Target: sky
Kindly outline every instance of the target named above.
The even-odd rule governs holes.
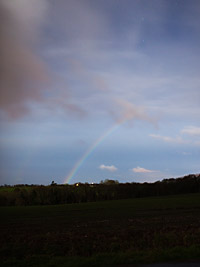
[[[0,72],[0,184],[49,184],[53,181],[59,184],[66,183],[72,184],[77,182],[98,183],[102,180],[113,179],[122,182],[152,182],[166,178],[179,177],[192,173],[200,173],[200,29],[200,1],[195,0],[44,0],[0,0],[0,49],[1,53]]]

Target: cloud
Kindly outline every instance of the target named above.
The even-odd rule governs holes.
[[[181,131],[182,134],[195,135],[200,135],[200,127],[190,126],[186,127]]]
[[[112,172],[117,171],[117,168],[113,165],[109,166],[108,164],[107,166],[103,164],[98,167],[103,170],[107,170]]]
[[[147,5],[143,3],[128,1],[129,3],[122,13],[121,20],[116,22],[112,7],[121,12],[121,6],[112,1],[109,5],[104,1],[91,4],[91,1],[60,0],[57,4],[47,0],[2,0],[0,5],[1,9],[0,23],[1,31],[1,50],[4,56],[1,60],[1,69],[4,74],[0,76],[1,84],[0,108],[15,118],[29,111],[28,103],[34,101],[44,101],[46,82],[48,78],[47,67],[37,51],[42,26],[45,21],[45,33],[43,38],[48,38],[47,46],[39,52],[52,51],[53,56],[45,54],[48,63],[65,81],[65,90],[71,93],[65,99],[61,96],[63,104],[57,105],[67,112],[81,114],[84,108],[91,113],[102,111],[108,113],[113,105],[113,95],[119,98],[124,97],[130,101],[120,100],[114,104],[114,116],[118,122],[135,119],[147,121],[155,123],[143,106],[154,109],[159,113],[163,109],[172,112],[172,104],[178,109],[183,101],[178,101],[181,94],[188,102],[188,97],[182,94],[182,86],[186,83],[176,79],[174,74],[170,76],[168,72],[157,67],[160,60],[160,44],[155,37],[159,37],[163,30],[162,22],[166,20],[168,5],[159,4]],[[137,48],[141,46],[141,41],[147,35],[149,49],[157,47],[158,53],[152,57],[142,50]],[[195,89],[199,82],[198,78],[195,84],[193,77],[188,82],[190,90],[183,89],[191,94],[191,83]],[[166,58],[176,58],[171,53],[177,53],[177,49],[173,47],[168,47],[169,54]],[[169,102],[165,96],[165,92],[171,92],[169,88],[174,92],[169,96],[177,95],[176,102],[173,97]],[[80,62],[81,66],[76,65],[73,70],[70,64],[70,60]],[[150,26],[154,30],[152,40],[147,33]],[[183,58],[180,52],[185,56],[186,52],[181,50],[178,45],[179,58]],[[57,84],[54,90],[59,90]],[[119,26],[127,22],[123,27]],[[165,56],[161,62],[165,62]],[[183,103],[184,109],[188,109]],[[181,84],[180,89],[176,86]],[[49,16],[46,21],[47,12]],[[138,105],[133,105],[133,101]],[[73,104],[70,104],[71,98]]]
[[[0,3],[0,46],[1,52],[0,71],[0,110],[11,118],[18,118],[29,112],[32,103],[41,104],[46,108],[77,115],[83,118],[91,105],[87,103],[88,98],[100,91],[101,92],[108,91],[108,86],[103,74],[99,74],[95,67],[96,63],[92,55],[98,54],[98,39],[104,39],[105,29],[108,29],[104,14],[88,1],[83,2],[79,0],[75,1],[71,0],[68,1],[62,0],[55,4],[47,0],[11,0],[13,1],[2,0]],[[67,55],[61,56],[57,55],[53,58],[44,52],[52,49],[59,50],[64,43],[64,51],[68,51]],[[72,59],[78,62],[80,66],[69,66]],[[62,64],[61,70],[56,68]],[[49,73],[51,68],[51,76]]]
[[[27,1],[21,0],[11,0],[13,1],[2,0],[0,3],[0,48],[1,52],[0,69],[0,108],[11,117],[18,117],[28,112],[27,102],[32,101],[42,101],[44,90],[42,89],[48,80],[47,68],[46,68],[45,64],[37,54],[36,49],[37,43],[39,36],[40,27],[44,20],[47,6],[46,0],[41,1],[39,0],[31,0]]]
[[[154,170],[149,170],[138,166],[138,167],[132,169],[133,172],[138,173],[149,173],[158,172]]]
[[[154,124],[154,125],[156,124],[156,120],[150,117],[147,113],[143,107],[137,106],[130,102],[126,100],[122,99],[116,99],[115,102],[117,105],[117,111],[114,112],[114,116],[117,118],[117,122],[120,124],[126,121],[132,120],[134,119],[139,120],[143,120]]]
[[[150,134],[149,136],[156,139],[161,140],[165,142],[173,143],[184,144],[189,142],[185,140],[184,140],[180,137],[179,136],[175,138],[174,138],[167,136],[163,136],[154,134]]]

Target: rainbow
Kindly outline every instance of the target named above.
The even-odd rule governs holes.
[[[70,172],[65,179],[63,183],[69,183],[70,181],[75,175],[81,167],[86,160],[90,155],[96,148],[99,144],[103,142],[105,138],[109,136],[111,134],[117,129],[125,122],[128,120],[126,119],[124,120],[122,120],[115,124],[111,127],[102,135],[91,145],[83,155],[76,163]]]

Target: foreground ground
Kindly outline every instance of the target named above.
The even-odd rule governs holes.
[[[134,266],[131,264],[173,261],[196,261],[200,260],[200,194],[182,195],[161,197],[134,199],[120,200],[91,203],[60,205],[56,206],[0,207],[1,218],[0,225],[0,253],[2,266],[121,266]]]

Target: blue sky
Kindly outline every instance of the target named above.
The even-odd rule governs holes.
[[[1,48],[2,52],[0,84],[0,123],[1,127],[0,136],[0,184],[26,183],[31,184],[49,184],[53,180],[58,183],[95,182],[106,179],[116,179],[122,182],[150,182],[160,179],[182,176],[186,174],[200,172],[200,109],[199,105],[200,95],[200,2],[193,0],[170,0],[166,1],[158,0],[69,0],[16,0],[10,1],[2,0],[0,5],[1,23]]]

